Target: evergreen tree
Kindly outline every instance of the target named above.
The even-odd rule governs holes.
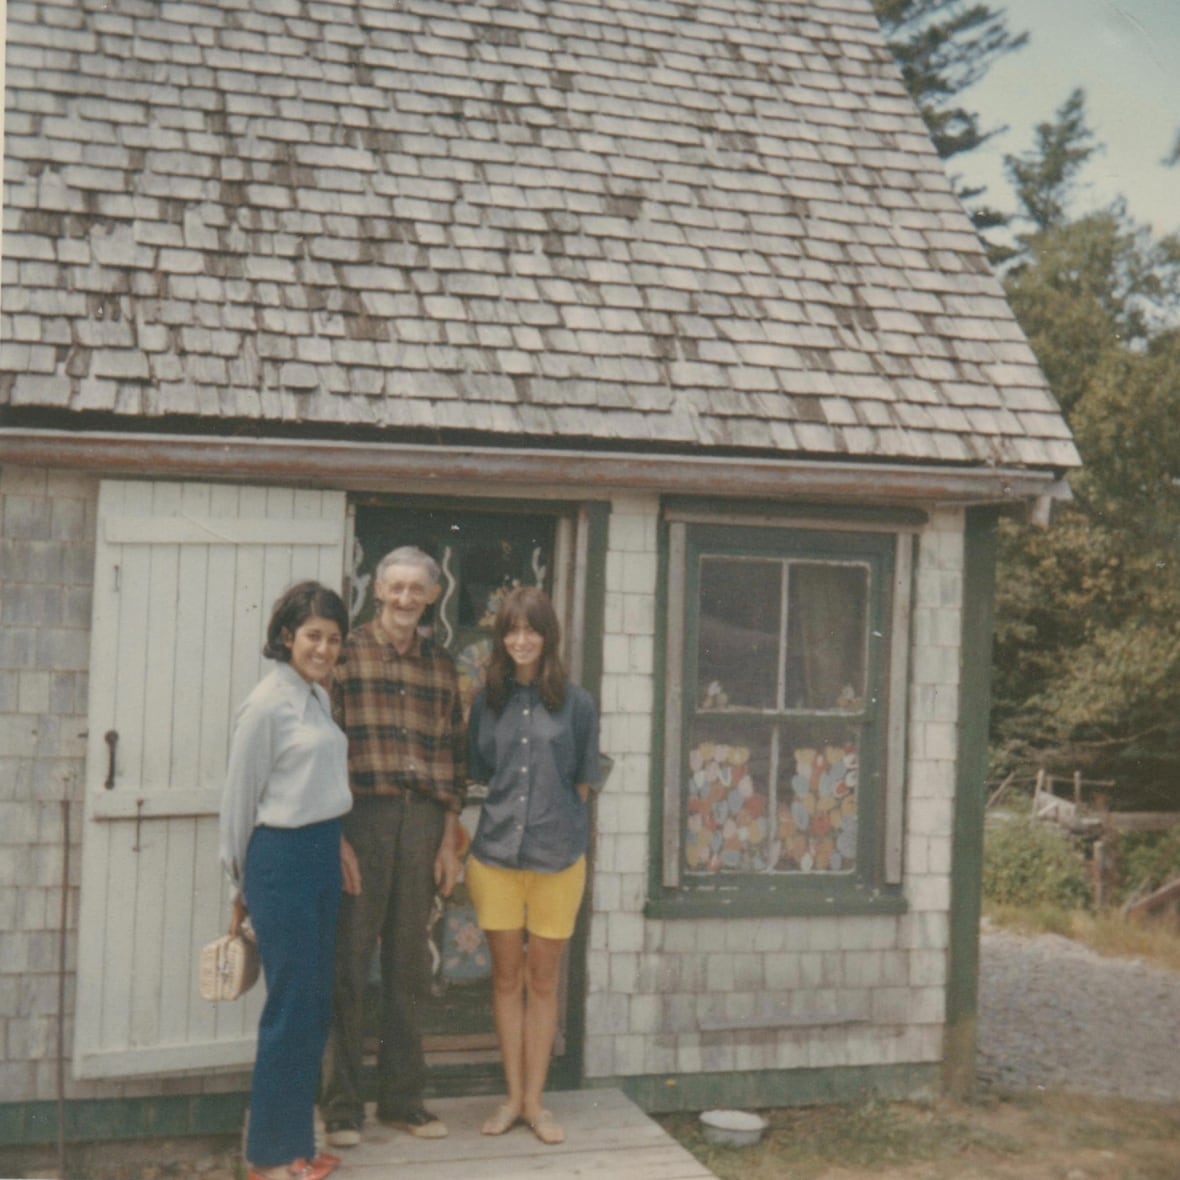
[[[966,3],[962,0],[874,0],[874,7],[891,50],[902,71],[906,87],[919,106],[940,156],[946,159],[979,146],[1002,128],[983,131],[977,114],[957,105],[957,96],[980,79],[998,58],[1025,45],[1028,34],[1014,35],[1009,31],[1005,14],[982,3]]]
[[[1180,327],[1180,239],[1156,240],[1129,220],[1122,203],[1072,222],[1068,211],[1085,164],[1099,149],[1086,123],[1084,94],[1079,90],[1037,132],[1032,151],[1005,160],[1021,207],[1020,230],[1011,248],[986,241],[994,262],[1009,262],[1005,282],[1010,301],[1074,432],[1085,466],[1070,478],[1073,500],[1060,508],[1049,531],[1008,518],[1001,523],[993,713],[993,758],[997,771],[1046,769],[1118,780],[1116,806],[1180,807]],[[999,57],[1025,45],[1027,34],[1012,35],[1003,12],[968,0],[873,0],[883,31],[943,159],[973,150],[1004,128],[986,128],[958,99]],[[980,232],[1007,225],[1010,219],[980,204],[981,190],[964,189],[954,181]],[[1180,132],[1166,163],[1180,166]]]
[[[1180,444],[1180,241],[1158,240],[1129,220],[1122,203],[1072,222],[1065,216],[1079,169],[1094,149],[1079,91],[1058,112],[1057,122],[1039,127],[1034,152],[1008,160],[1030,231],[1019,238],[1020,257],[1004,280],[1009,299],[1070,422],[1085,466],[1070,479],[1073,496],[1046,532],[1010,520],[1002,523],[992,735],[997,769],[1084,770],[1090,776],[1118,781],[1115,805],[1180,806]]]
[[[963,0],[874,0],[874,6],[890,49],[901,70],[905,85],[917,104],[940,156],[947,160],[977,148],[1005,127],[983,128],[978,115],[959,104],[959,95],[980,79],[997,59],[1026,45],[1027,33],[1015,35],[1008,29],[1006,15],[984,3],[970,3]],[[1007,225],[1007,216],[982,203],[983,187],[963,187],[955,176],[951,179],[980,233]]]
[[[1098,149],[1086,122],[1084,90],[1075,89],[1059,110],[1055,123],[1040,123],[1036,129],[1036,147],[1024,156],[1005,155],[1006,167],[1025,217],[1033,222],[1036,229],[1042,231],[1063,223],[1066,211],[1066,202],[1076,183],[1079,171]]]

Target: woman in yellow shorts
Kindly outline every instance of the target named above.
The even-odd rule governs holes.
[[[489,785],[466,869],[467,885],[491,951],[493,974],[493,1010],[508,1098],[482,1125],[483,1134],[501,1135],[523,1120],[544,1144],[563,1142],[564,1131],[541,1101],[556,1029],[559,972],[562,952],[573,931],[585,884],[589,823],[587,801],[592,786],[598,783],[598,718],[591,695],[568,680],[559,655],[560,628],[550,600],[536,587],[520,587],[507,594],[496,616],[486,682],[473,704],[469,726],[469,775]]]

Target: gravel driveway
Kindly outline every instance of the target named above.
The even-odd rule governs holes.
[[[983,1085],[1011,1089],[1050,1087],[1157,1102],[1180,1102],[1180,973],[1132,959],[1110,959],[1057,935],[1024,936],[985,927],[981,937],[978,1036],[978,1076]]]

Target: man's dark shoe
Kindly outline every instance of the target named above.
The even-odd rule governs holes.
[[[326,1121],[325,1126],[325,1141],[329,1146],[338,1147],[352,1147],[358,1145],[361,1140],[360,1124],[356,1121],[347,1119]]]
[[[447,1136],[448,1130],[444,1122],[420,1105],[408,1110],[391,1113],[378,1111],[378,1119],[381,1123],[398,1128],[415,1137],[426,1139],[440,1139]]]

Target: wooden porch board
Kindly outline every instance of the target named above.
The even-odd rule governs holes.
[[[342,1180],[508,1180],[532,1177],[559,1180],[609,1177],[613,1180],[716,1180],[715,1176],[617,1089],[590,1089],[546,1094],[546,1103],[566,1130],[566,1142],[553,1148],[542,1145],[523,1125],[500,1137],[481,1136],[479,1127],[500,1101],[497,1096],[431,1099],[428,1106],[448,1124],[449,1136],[441,1140],[420,1140],[378,1123],[370,1105],[361,1143],[357,1148],[337,1150],[343,1161],[337,1175]]]

